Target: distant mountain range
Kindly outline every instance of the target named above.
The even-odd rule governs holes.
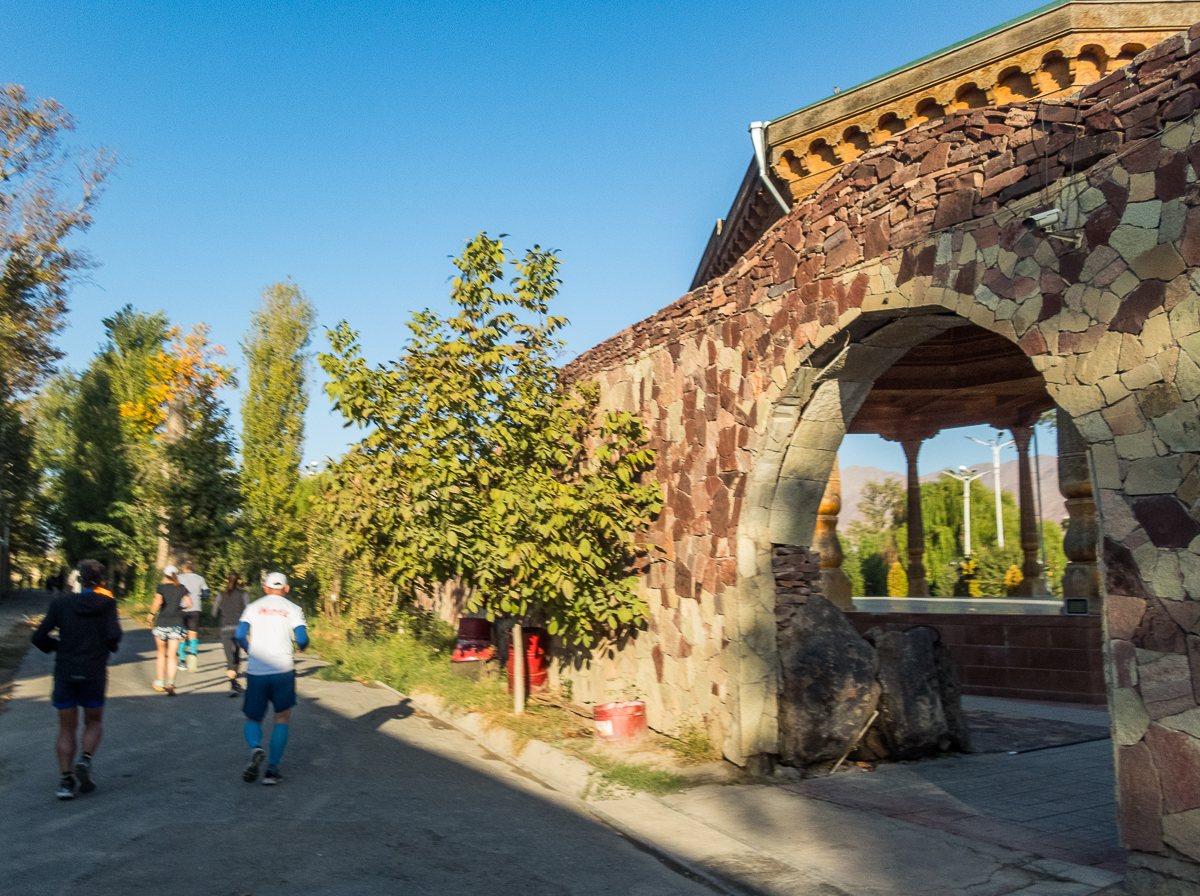
[[[841,484],[842,508],[838,520],[838,531],[844,533],[852,521],[863,519],[857,510],[862,490],[868,482],[881,482],[887,479],[895,479],[904,484],[906,477],[902,474],[869,466],[851,465],[841,469]],[[1041,503],[1043,518],[1061,523],[1066,514],[1066,503],[1058,488],[1057,457],[1052,455],[1041,455],[1038,460],[1040,464]],[[1011,492],[1018,499],[1018,461],[1014,459],[1000,465],[1001,489]],[[985,461],[971,466],[972,471],[983,473],[983,477],[972,484],[982,484],[990,490],[993,484],[991,463]],[[931,482],[939,479],[940,472],[920,476],[920,482]],[[1035,479],[1038,470],[1034,467]],[[1035,463],[1031,457],[1031,467]]]

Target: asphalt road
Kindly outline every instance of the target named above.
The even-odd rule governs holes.
[[[220,645],[202,644],[200,672],[179,674],[175,699],[152,691],[154,649],[151,633],[127,624],[125,639],[111,665],[105,736],[96,758],[97,791],[66,802],[56,801],[57,769],[52,749],[57,720],[49,699],[53,659],[32,648],[23,661],[12,699],[0,722],[0,893],[4,896],[159,893],[181,896],[271,896],[275,894],[469,894],[681,896],[711,892],[641,852],[567,800],[443,723],[399,702],[388,690],[315,680],[311,662],[301,667],[299,704],[293,713],[281,787],[244,784],[240,777],[248,751],[242,736],[241,700],[227,698]],[[39,612],[45,607],[28,596],[0,610]]]

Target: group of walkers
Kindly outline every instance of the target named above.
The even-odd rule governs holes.
[[[291,709],[296,704],[293,642],[303,652],[309,643],[302,608],[285,597],[290,589],[285,574],[271,571],[263,580],[264,597],[251,601],[237,572],[231,572],[224,588],[212,601],[211,615],[219,618],[231,697],[244,693],[243,711],[246,721],[242,730],[251,753],[241,775],[244,782],[255,783],[266,764],[261,783],[274,786],[282,781],[279,765],[288,741]],[[52,701],[60,719],[55,749],[61,774],[56,796],[62,801],[96,789],[92,761],[102,736],[109,655],[117,652],[122,635],[115,600],[106,586],[104,566],[93,559],[78,563],[80,591],[55,598],[30,641],[45,653],[56,652]],[[167,565],[148,616],[157,646],[155,690],[176,696],[174,677],[180,667],[198,672],[198,634],[203,600],[208,597],[208,583],[185,562],[182,570]],[[262,724],[269,703],[274,711],[274,723],[268,749],[262,747]],[[241,650],[247,655],[245,690],[237,681]],[[80,755],[76,761],[79,710],[83,711],[84,727]]]
[[[190,672],[198,671],[198,633],[203,603],[209,596],[208,583],[185,561],[180,569],[171,564],[163,569],[163,582],[158,587],[147,619],[152,625],[157,648],[155,690],[175,696],[175,677],[178,670],[185,668]],[[250,602],[248,594],[243,590],[241,576],[235,571],[229,574],[225,590],[212,600],[211,614],[220,620],[221,638],[225,651],[230,697],[234,697],[243,691],[237,679],[240,661],[240,649],[235,636],[237,625]]]

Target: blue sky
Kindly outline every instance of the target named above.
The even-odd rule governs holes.
[[[364,353],[374,362],[396,357],[406,337],[405,319],[421,307],[446,308],[452,257],[478,231],[511,234],[507,244],[519,251],[535,243],[560,250],[564,283],[558,311],[572,320],[565,337],[574,356],[684,294],[716,218],[725,216],[751,156],[747,122],[774,118],[1038,7],[1036,2],[970,6],[944,0],[769,4],[731,3],[302,2],[282,3],[41,2],[0,0],[0,18],[10,36],[0,63],[0,81],[23,84],[31,96],[56,98],[78,119],[77,144],[117,149],[123,160],[83,242],[102,265],[72,295],[71,325],[59,340],[71,366],[82,367],[104,337],[100,321],[127,302],[144,311],[163,311],[184,328],[203,320],[240,366],[239,344],[263,286],[290,276],[310,295],[319,311],[318,339],[342,318],[363,333]],[[315,368],[306,458],[340,455],[349,437],[331,411]],[[922,451],[922,471],[990,459],[990,452],[953,433]],[[904,469],[900,448],[861,438],[847,440],[840,462]]]

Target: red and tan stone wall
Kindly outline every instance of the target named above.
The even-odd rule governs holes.
[[[1070,414],[1088,443],[1102,536],[1109,690],[1115,726],[1122,828],[1136,859],[1134,877],[1182,873],[1200,859],[1200,348],[1200,26],[1153,48],[1068,101],[982,108],[921,125],[861,155],[770,230],[733,270],[579,357],[566,373],[600,382],[604,407],[640,413],[650,429],[667,506],[649,534],[659,550],[640,586],[652,610],[647,629],[629,649],[558,670],[580,699],[598,702],[635,691],[647,701],[650,725],[666,732],[704,724],[735,762],[776,748],[775,545],[811,545],[816,514],[839,442],[874,380],[913,345],[966,321],[1008,338],[1032,359],[1056,404]],[[1052,234],[1024,223],[1032,211],[1060,207],[1065,217]]]

